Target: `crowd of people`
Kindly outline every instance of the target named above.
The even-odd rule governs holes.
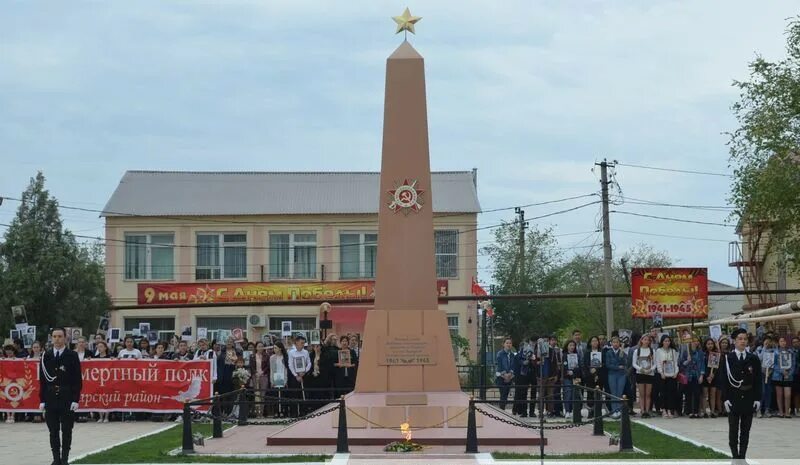
[[[201,338],[194,342],[182,340],[176,335],[170,342],[160,341],[153,345],[145,338],[125,337],[121,343],[109,344],[103,335],[96,335],[92,345],[85,337],[77,338],[72,347],[81,361],[92,359],[201,360],[214,360],[212,371],[215,393],[225,394],[244,387],[248,388],[247,399],[252,415],[259,418],[267,416],[279,417],[301,415],[314,405],[304,405],[290,400],[298,398],[325,400],[343,395],[353,390],[358,368],[359,340],[357,336],[328,334],[322,344],[308,344],[304,335],[298,334],[294,337],[280,338],[270,335],[256,342],[244,340],[236,342],[231,336],[225,342]],[[174,416],[158,414],[110,412],[82,413],[77,421],[94,421],[101,422],[151,419],[155,421],[165,421]],[[49,347],[41,342],[35,340],[27,350],[20,339],[4,346],[1,358],[39,360]],[[42,422],[41,414],[6,413],[3,420],[8,423],[19,421]],[[222,414],[230,415],[239,399],[228,395],[222,402]],[[349,352],[349,356],[343,357],[341,351]]]
[[[512,413],[521,417],[543,415],[547,417],[572,416],[573,408],[582,408],[589,399],[587,390],[574,387],[599,388],[617,398],[627,397],[631,414],[647,418],[654,416],[664,417],[713,418],[727,415],[721,396],[724,380],[720,375],[720,363],[725,363],[725,354],[733,350],[732,340],[724,333],[716,340],[710,337],[702,338],[689,334],[690,340],[682,343],[655,326],[645,334],[620,335],[616,330],[608,341],[604,335],[593,336],[585,343],[581,331],[576,329],[569,340],[561,344],[556,336],[533,337],[519,344],[516,351],[512,339],[507,338],[495,358],[496,382],[500,395],[499,407],[504,410],[513,391]],[[761,417],[786,418],[800,415],[800,335],[780,335],[760,330],[755,335],[749,334],[747,351],[756,355],[762,362],[762,395],[759,413]],[[615,398],[604,402],[603,409],[616,419],[621,416],[622,403]],[[537,402],[541,396],[544,410],[538,411]],[[593,415],[593,408],[588,408],[589,416]]]
[[[576,329],[567,341],[561,342],[554,336],[529,338],[515,348],[509,337],[495,357],[496,384],[500,395],[499,407],[505,410],[513,391],[512,413],[521,417],[547,416],[571,416],[575,408],[590,407],[587,391],[576,387],[599,388],[617,398],[628,397],[631,415],[650,416],[704,418],[726,415],[721,396],[722,377],[718,375],[720,362],[733,347],[727,334],[717,338],[691,336],[690,342],[680,342],[657,327],[642,335],[613,333],[609,340],[602,334],[583,341],[582,331]],[[352,335],[328,335],[321,344],[308,344],[304,336],[299,334],[292,338],[270,336],[258,341],[210,340],[185,341],[176,336],[169,342],[161,341],[153,345],[146,339],[126,336],[121,343],[109,344],[102,335],[96,335],[92,345],[82,336],[73,344],[80,360],[104,359],[213,360],[214,391],[222,395],[247,386],[250,414],[258,418],[302,415],[316,405],[291,401],[297,399],[326,401],[353,391],[358,370],[359,340]],[[785,418],[800,414],[800,337],[760,331],[749,336],[748,350],[762,360],[762,395],[759,416]],[[37,340],[26,350],[19,339],[3,347],[2,358],[40,359],[47,346]],[[169,418],[161,414],[105,413],[81,414],[81,420],[102,422],[150,419],[163,421]],[[614,418],[620,418],[622,403],[616,399],[607,399],[602,407]],[[40,414],[5,414],[5,421],[43,421]],[[222,414],[229,415],[235,412],[236,397],[228,396],[222,401]],[[541,412],[537,407],[539,397],[545,399]]]

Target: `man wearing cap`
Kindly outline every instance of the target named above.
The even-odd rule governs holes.
[[[295,390],[292,397],[305,399],[304,384],[304,376],[311,371],[311,363],[309,353],[305,348],[306,338],[301,334],[297,334],[294,340],[294,347],[288,353],[288,359],[291,375],[288,380],[288,387]],[[290,412],[299,414],[305,410],[305,405],[298,404],[298,408],[292,408]]]
[[[748,333],[743,329],[737,329],[731,334],[734,341],[734,350],[727,353],[724,362],[720,364],[720,372],[723,404],[728,413],[729,429],[729,444],[734,461],[745,459],[754,412],[759,409],[762,389],[761,376],[761,363],[757,356],[746,351],[748,340]]]

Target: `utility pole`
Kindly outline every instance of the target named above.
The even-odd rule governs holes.
[[[612,255],[610,235],[609,192],[608,169],[609,163],[604,159],[599,165],[601,169],[602,218],[603,226],[604,271],[604,288],[606,293],[611,293],[613,288],[612,281]],[[605,297],[606,321],[606,328],[607,336],[609,339],[614,328],[613,297]]]
[[[518,270],[519,274],[518,278],[519,282],[518,292],[524,293],[528,292],[526,288],[527,274],[526,275],[525,238],[525,232],[529,224],[525,220],[525,213],[523,209],[519,207],[515,207],[515,212],[518,216],[519,230],[519,268]]]

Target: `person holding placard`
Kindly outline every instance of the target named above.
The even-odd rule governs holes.
[[[720,364],[719,376],[727,380],[723,385],[723,406],[728,413],[729,431],[729,445],[734,459],[745,459],[749,441],[750,430],[754,412],[758,410],[760,406],[762,383],[761,363],[757,356],[746,352],[748,337],[746,330],[738,329],[733,331],[732,335],[736,349],[728,353]]]
[[[716,404],[719,415],[727,416],[727,413],[722,406],[722,383],[727,382],[719,376],[719,369],[717,368],[714,378],[717,393],[716,398]],[[725,362],[724,361],[726,354],[731,350],[729,337],[727,335],[723,335],[718,342],[718,347],[720,364]]]
[[[778,417],[785,418],[792,418],[789,414],[791,403],[791,391],[796,369],[796,355],[794,351],[789,348],[786,337],[780,337],[777,351],[775,350],[772,374],[772,381],[776,391],[776,396],[778,408]]]
[[[701,349],[699,338],[693,337],[687,351],[681,354],[680,365],[680,372],[685,376],[686,382],[685,388],[686,398],[686,408],[684,414],[688,413],[689,418],[695,419],[700,417],[699,412],[702,389],[702,385],[705,377],[705,356]]]
[[[638,347],[633,351],[632,360],[632,367],[635,371],[636,377],[636,382],[639,393],[639,400],[642,418],[650,418],[650,412],[652,405],[652,390],[654,382],[655,372],[655,352],[651,345],[651,339],[649,334],[644,334],[640,339]]]
[[[711,418],[717,418],[716,411],[717,390],[715,380],[716,371],[719,367],[720,357],[715,340],[711,338],[707,338],[704,343],[704,351],[706,367],[706,375],[702,387],[701,409],[703,418],[708,418],[710,412]]]
[[[582,368],[582,364],[575,340],[570,340],[564,349],[563,374],[562,380],[565,411],[564,415],[567,419],[572,416],[573,408],[581,408],[581,404],[579,396],[579,390],[573,386],[581,384]]]
[[[664,418],[672,418],[677,415],[679,404],[677,381],[678,370],[677,366],[678,354],[674,347],[671,336],[665,334],[661,337],[660,346],[656,351],[655,358],[656,376],[660,383],[661,403]]]
[[[756,350],[756,354],[760,359],[763,372],[762,383],[762,390],[760,410],[760,418],[763,418],[769,414],[772,401],[773,389],[773,384],[771,378],[773,372],[775,357],[775,350],[771,336],[766,335],[762,345]]]
[[[616,397],[622,397],[627,377],[626,370],[627,358],[626,353],[620,348],[620,340],[618,336],[611,337],[611,349],[606,352],[604,363],[608,372],[608,384],[612,395]],[[617,419],[621,418],[621,411],[622,405],[620,401],[614,400],[612,404],[613,413],[612,418]]]
[[[288,410],[283,405],[282,400],[282,390],[287,386],[289,369],[288,358],[284,344],[280,341],[276,341],[273,346],[273,353],[270,357],[270,383],[273,390],[273,394],[277,395],[277,403],[275,415],[279,417],[288,416]]]
[[[334,365],[335,369],[335,385],[337,389],[337,397],[344,395],[352,391],[355,385],[356,373],[356,368],[358,361],[358,357],[354,349],[352,349],[350,343],[350,336],[344,335],[339,338],[338,359]]]
[[[289,351],[288,358],[291,375],[288,379],[288,386],[295,390],[292,397],[306,399],[306,394],[304,390],[304,378],[311,370],[311,363],[308,351],[304,348],[306,339],[302,334],[297,334],[294,340],[294,347]],[[298,407],[291,409],[292,415],[300,413],[302,408],[298,403]]]

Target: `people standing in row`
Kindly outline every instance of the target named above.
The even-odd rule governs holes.
[[[497,352],[495,359],[496,381],[499,391],[500,396],[499,409],[505,410],[514,375],[514,361],[513,342],[511,338],[506,338],[503,344],[503,348]]]
[[[778,343],[778,347],[775,351],[774,355],[772,375],[772,383],[775,387],[775,391],[778,409],[778,417],[787,418],[791,418],[789,411],[791,405],[792,389],[792,384],[797,366],[797,355],[788,345],[786,337],[780,337]]]
[[[656,367],[655,360],[655,352],[651,345],[651,340],[649,334],[645,334],[640,338],[638,347],[633,351],[632,358],[632,367],[635,372],[635,378],[638,388],[639,400],[642,418],[649,418],[652,405],[652,393],[655,376]]]

